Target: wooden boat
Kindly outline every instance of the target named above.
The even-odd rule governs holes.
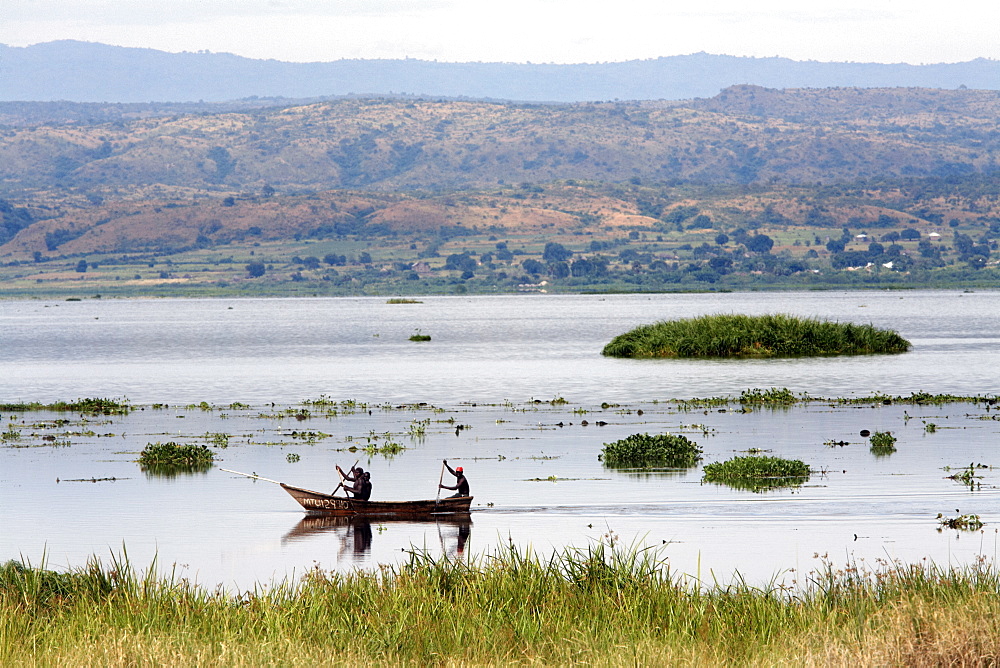
[[[339,516],[431,517],[440,515],[469,514],[473,497],[447,497],[436,500],[400,501],[367,501],[324,493],[279,483],[282,488],[287,492],[310,514],[317,514]]]

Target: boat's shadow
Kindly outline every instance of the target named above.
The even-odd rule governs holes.
[[[365,557],[370,553],[374,536],[373,526],[380,527],[391,525],[402,528],[415,526],[426,527],[436,523],[442,542],[442,549],[450,556],[463,555],[473,524],[471,515],[467,513],[442,516],[425,519],[403,518],[372,518],[360,516],[352,516],[348,517],[323,515],[305,516],[289,531],[282,538],[282,544],[307,540],[322,535],[335,534],[341,541],[341,553],[348,553],[356,557]],[[448,529],[444,534],[440,531],[444,528]],[[445,533],[448,539],[445,545]]]

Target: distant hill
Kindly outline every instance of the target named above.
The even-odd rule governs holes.
[[[855,180],[995,173],[1000,166],[1000,91],[903,89],[827,89],[777,90],[745,85],[728,88],[714,98],[682,102],[577,103],[557,105],[464,101],[377,99],[339,99],[306,104],[237,109],[232,105],[146,105],[0,102],[0,152],[0,198],[53,206],[95,199],[190,198],[261,193],[266,186],[281,194],[342,188],[385,193],[423,189],[443,191],[573,179],[600,182],[751,184],[847,183]]]
[[[323,96],[403,94],[463,98],[550,102],[629,100],[676,100],[715,96],[723,88],[738,84],[751,84],[778,89],[844,87],[875,88],[895,87],[1000,89],[1000,61],[978,59],[964,63],[919,65],[896,64],[799,62],[784,58],[746,58],[702,53],[645,60],[588,64],[449,63],[417,60],[344,60],[316,63],[297,63],[251,59],[223,53],[175,53],[73,41],[56,41],[25,47],[0,46],[0,101],[151,102],[212,102],[254,97],[309,98]]]

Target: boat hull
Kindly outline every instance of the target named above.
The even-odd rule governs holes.
[[[395,501],[366,501],[357,499],[342,497],[288,485],[282,483],[281,487],[287,492],[310,514],[334,516],[344,516],[427,517],[465,513],[469,513],[473,497],[446,497],[439,500]]]

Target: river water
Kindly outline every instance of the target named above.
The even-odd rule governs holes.
[[[21,558],[62,568],[124,552],[139,568],[152,563],[207,586],[241,589],[298,576],[311,567],[345,569],[399,562],[411,549],[477,555],[512,543],[544,553],[604,540],[655,546],[676,571],[711,582],[739,575],[754,581],[800,580],[826,556],[836,563],[931,559],[941,564],[963,564],[997,554],[997,415],[986,402],[928,406],[876,403],[845,407],[819,401],[785,410],[685,409],[671,399],[738,395],[744,389],[782,387],[815,397],[858,397],[919,392],[982,395],[1000,394],[1000,292],[827,292],[585,296],[425,297],[420,304],[387,304],[385,298],[308,299],[0,301],[0,402],[51,401],[91,397],[127,398],[140,409],[127,416],[96,419],[42,412],[3,415],[0,466],[0,559]],[[602,358],[599,350],[617,333],[660,319],[733,312],[756,314],[782,312],[894,328],[914,344],[904,355],[845,358],[720,361],[635,361]],[[334,465],[348,466],[358,459],[372,473],[376,499],[434,498],[443,458],[465,467],[476,499],[470,521],[344,523],[311,519],[278,486],[221,471],[232,468],[312,489],[331,490],[337,481]],[[683,433],[703,447],[705,464],[755,449],[807,462],[815,473],[800,487],[758,493],[701,483],[701,469],[647,474],[607,469],[596,458],[604,443],[636,433]],[[218,465],[207,473],[166,477],[144,474],[134,461],[147,442],[210,442],[212,434],[225,434],[230,445],[216,450]],[[895,454],[879,457],[871,452],[860,430],[891,431],[898,439]],[[940,529],[937,514],[949,517],[973,512],[987,523],[979,533]],[[392,457],[349,450],[388,441],[406,448]],[[970,463],[982,464],[971,487],[946,477]],[[407,338],[418,330],[433,340],[415,344]],[[305,417],[299,402],[320,400]]]

